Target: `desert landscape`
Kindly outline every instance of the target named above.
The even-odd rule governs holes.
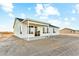
[[[4,0],[2,3],[0,0],[0,17],[1,21],[0,26],[0,56],[79,56],[79,21],[78,23],[79,15],[79,4],[73,3],[13,3],[8,1],[4,3]]]
[[[6,55],[4,56],[79,56],[79,37],[78,36],[66,35],[60,35],[52,36],[39,40],[37,40],[27,41],[17,37],[15,35],[11,35],[13,36],[7,37],[3,40],[4,39],[0,39],[0,55],[2,56]]]
[[[0,32],[0,41],[4,41],[5,40],[13,35],[13,32]]]

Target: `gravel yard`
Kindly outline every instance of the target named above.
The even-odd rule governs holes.
[[[3,56],[79,56],[79,37],[77,36],[78,37],[73,36],[61,35],[57,35],[59,36],[55,36],[49,37],[46,39],[37,40],[29,41],[24,40],[19,38],[15,36],[12,36],[3,40],[0,41],[0,55]]]

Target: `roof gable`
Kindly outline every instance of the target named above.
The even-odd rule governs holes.
[[[18,20],[23,23],[27,21],[31,21],[40,23],[47,24],[51,27],[59,28],[59,27],[52,25],[48,23],[35,20],[27,18],[28,19],[16,18],[15,19],[13,27],[14,28],[16,20]]]
[[[23,21],[25,19],[19,18],[15,18],[15,20]]]
[[[19,18],[15,18],[14,24],[13,27],[13,29],[17,20],[21,22],[25,19]]]

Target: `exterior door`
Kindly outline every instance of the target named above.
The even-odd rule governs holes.
[[[37,27],[35,27],[35,36],[37,36]]]
[[[36,26],[35,28],[35,36],[40,36],[40,30],[39,32]]]

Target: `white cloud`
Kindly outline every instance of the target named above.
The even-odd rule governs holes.
[[[71,21],[63,21],[59,19],[53,19],[49,21],[49,19],[47,22],[53,25],[60,27],[60,29],[65,28],[72,28],[73,29],[74,28]]]
[[[57,15],[58,16],[59,15],[59,11],[55,8],[51,6],[50,6],[46,8],[45,7],[45,11],[43,10],[45,13],[43,14],[48,15]]]
[[[72,10],[72,13],[75,14],[77,12],[74,10]]]
[[[72,21],[76,21],[76,20],[73,16],[71,19]]]
[[[58,26],[61,28],[65,28],[65,27],[69,28],[73,28],[72,24],[72,20],[73,21],[76,19],[74,17],[68,18],[66,16],[66,19],[65,17],[63,21],[59,19],[52,19],[50,20],[48,16],[50,15],[54,16],[53,15],[59,16],[60,14],[59,10],[56,8],[52,6],[50,5],[52,4],[40,4],[36,6],[36,10],[37,14],[38,15],[41,20],[42,18],[42,21],[47,22],[53,25]],[[74,11],[73,13],[75,13]]]
[[[79,13],[79,4],[76,4],[75,9],[76,7],[76,12]]]
[[[36,10],[37,15],[41,15],[41,14],[43,10],[44,9],[42,4],[37,4],[35,8]]]
[[[31,8],[26,8],[29,10],[31,10]]]
[[[64,21],[68,21],[69,19],[68,18],[64,18]]]
[[[51,19],[53,20],[48,20],[49,23],[56,26],[60,26],[62,23],[63,22],[58,19]]]
[[[10,17],[13,17],[14,16],[13,11],[14,6],[13,5],[11,0],[6,1],[6,2],[3,0],[1,0],[0,3],[1,8],[6,12],[7,12]]]
[[[52,4],[37,4],[35,8],[36,10],[37,15],[49,16],[50,15],[55,15],[59,16],[60,14],[57,8],[56,8],[52,6],[50,5]]]
[[[26,15],[23,13],[21,13],[20,16],[22,18],[26,18]]]
[[[13,9],[14,7],[12,3],[12,0],[6,0],[8,1],[2,0],[0,0],[0,6],[4,12],[5,11],[11,18],[14,18],[15,17],[13,13]],[[0,31],[13,31],[13,26],[12,28],[13,24],[13,19],[12,22],[9,23],[9,26],[8,24],[4,25],[5,24],[1,25],[0,26]]]
[[[64,18],[64,22],[63,20],[62,22],[61,26],[62,24],[61,28],[70,28],[74,29],[73,25],[75,20],[77,20],[73,17],[69,18]]]
[[[50,5],[52,4],[37,4],[35,10],[36,8],[36,12],[37,14],[35,15],[39,17],[41,21],[50,23],[50,24],[58,26],[61,24],[61,21],[57,20],[49,20],[49,17],[47,16],[52,15],[52,16],[55,15],[59,16],[60,15],[59,11],[54,7]]]
[[[66,18],[68,17],[64,18],[64,21],[66,22],[70,22],[73,23],[71,22],[76,21],[75,17]]]
[[[73,14],[78,13],[79,15],[79,4],[78,5],[77,3],[72,11]]]
[[[12,12],[13,10],[13,6],[10,2],[9,4],[1,4],[3,10],[7,12]]]

